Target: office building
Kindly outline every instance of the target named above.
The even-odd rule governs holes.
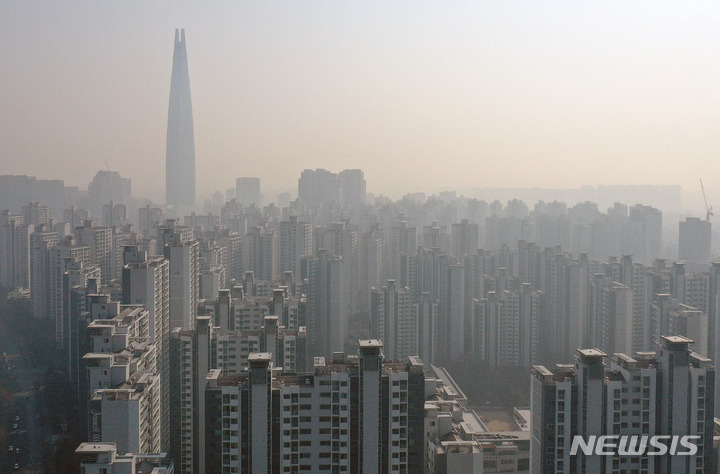
[[[166,151],[166,204],[171,214],[177,217],[183,216],[193,210],[196,198],[195,177],[195,149],[192,106],[189,76],[185,33],[184,29],[175,29],[175,36],[168,116]]]

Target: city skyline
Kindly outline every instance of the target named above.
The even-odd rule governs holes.
[[[568,187],[605,184],[680,184],[692,198],[687,206],[702,208],[696,179],[718,172],[714,163],[717,94],[712,87],[720,75],[707,44],[717,44],[711,3],[652,7],[609,4],[586,6],[508,5],[369,5],[365,8],[312,3],[271,5],[221,4],[216,11],[200,6],[123,5],[110,7],[81,3],[59,10],[44,2],[5,2],[1,7],[5,45],[0,58],[10,66],[0,80],[3,90],[9,91],[0,119],[6,173],[58,177],[83,188],[97,169],[114,169],[135,179],[138,193],[159,202],[164,194],[156,182],[162,179],[168,70],[171,54],[167,34],[180,26],[191,32],[199,195],[230,188],[236,176],[258,176],[269,193],[293,189],[302,168],[364,169],[374,192],[397,197],[408,191],[504,187]],[[210,182],[220,168],[229,175],[227,182]],[[402,172],[412,185],[398,186],[393,178]],[[708,194],[712,202],[720,196],[708,177]]]
[[[718,159],[720,3],[539,2],[230,2],[56,2],[6,0],[0,11],[0,247],[0,471],[83,473],[368,472],[486,473],[497,472],[720,472],[720,246],[711,206],[720,202]]]

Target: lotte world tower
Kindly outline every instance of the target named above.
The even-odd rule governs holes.
[[[172,72],[169,103],[166,150],[166,203],[170,215],[181,216],[187,211],[191,211],[195,204],[195,150],[192,108],[185,34],[184,29],[175,29],[175,36]]]

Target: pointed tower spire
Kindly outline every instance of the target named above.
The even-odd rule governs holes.
[[[193,118],[186,46],[186,41],[184,29],[175,29],[175,37],[168,117],[166,152],[166,201],[171,215],[182,217],[183,213],[192,210],[195,204],[195,152]]]

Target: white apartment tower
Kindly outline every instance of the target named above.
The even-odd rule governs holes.
[[[383,360],[382,345],[376,340],[360,341],[359,355],[354,357],[338,353],[328,360],[323,357],[315,357],[314,372],[294,375],[282,375],[273,370],[271,353],[251,354],[249,374],[224,377],[219,370],[210,371],[207,378],[206,398],[208,429],[205,472],[422,472],[423,460],[425,379],[422,361],[416,357],[410,357],[408,362],[387,362]]]
[[[389,359],[400,360],[412,355],[418,355],[418,335],[417,308],[412,302],[412,294],[410,288],[399,288],[394,280],[388,280],[387,285],[381,289],[371,291],[371,333],[383,342],[386,355]]]
[[[58,234],[46,223],[38,225],[30,236],[31,291],[33,315],[38,318],[50,318],[55,316],[53,312],[52,297],[55,286],[55,282],[53,279],[54,273],[52,269],[50,250],[56,246],[58,241]]]
[[[579,349],[575,365],[560,364],[552,371],[542,366],[533,366],[531,388],[531,472],[718,472],[713,448],[714,370],[710,360],[688,349],[693,340],[680,336],[664,336],[658,352],[638,352],[633,357],[617,352],[608,368],[604,365],[605,353],[596,349]],[[649,451],[656,451],[649,443],[634,456],[621,455],[603,456],[580,449],[572,456],[571,449],[575,436],[582,436],[586,443],[593,436],[635,436],[637,440],[657,435],[698,436],[693,442],[698,448],[696,455],[672,456],[669,449],[663,454],[650,456]]]
[[[78,245],[87,245],[90,250],[90,263],[97,265],[101,268],[103,281],[109,282],[113,276],[113,270],[115,266],[113,262],[113,237],[112,229],[107,227],[98,227],[95,221],[86,221],[83,226],[77,227],[73,230]]]
[[[200,245],[195,239],[181,242],[171,241],[164,248],[165,259],[169,262],[169,280],[170,304],[169,313],[170,317],[169,326],[170,331],[177,327],[191,331],[194,327],[199,296],[199,259]]]
[[[170,331],[170,279],[169,262],[164,258],[160,257],[148,258],[135,247],[135,252],[125,251],[126,258],[122,281],[124,304],[142,305],[149,310],[149,330],[151,342],[155,343],[158,356],[157,368],[160,380],[161,418],[160,445],[161,449],[166,450],[169,442],[169,379],[168,342]]]
[[[279,251],[279,272],[291,271],[296,275],[300,275],[300,267],[301,257],[308,256],[312,256],[312,227],[310,223],[299,221],[297,216],[290,215],[287,221],[280,222],[279,227],[279,239],[278,243]]]

